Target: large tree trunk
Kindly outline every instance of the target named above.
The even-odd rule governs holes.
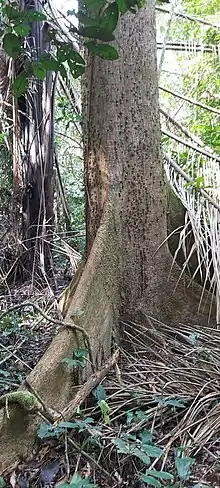
[[[153,0],[147,0],[147,6],[135,15],[127,14],[120,22],[118,31],[119,61],[106,62],[98,58],[91,58],[87,69],[85,92],[86,100],[85,155],[87,204],[88,258],[82,276],[76,289],[73,281],[63,295],[62,303],[66,321],[72,321],[85,329],[89,334],[95,362],[98,366],[103,358],[110,353],[112,325],[117,326],[119,315],[130,318],[143,317],[146,313],[175,324],[178,320],[206,322],[207,314],[200,317],[197,311],[197,304],[191,296],[192,291],[184,287],[182,279],[174,294],[174,287],[180,272],[176,267],[168,283],[168,275],[172,260],[166,244],[157,251],[167,234],[166,193],[160,149],[160,137],[156,64],[156,42]],[[73,391],[73,377],[61,362],[62,358],[71,355],[73,348],[83,344],[82,334],[74,332],[67,327],[62,330],[54,340],[46,353],[29,377],[29,381],[42,397],[45,403],[59,411],[67,404]],[[18,413],[11,410],[10,422],[2,415],[2,433],[0,441],[0,458],[3,466],[12,461],[20,454],[31,448],[34,436],[33,428],[38,420],[28,421],[27,416],[13,436],[12,424]]]

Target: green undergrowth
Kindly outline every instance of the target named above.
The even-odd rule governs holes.
[[[145,486],[153,486],[157,488],[178,488],[189,487],[188,482],[192,475],[193,468],[197,459],[186,454],[187,447],[178,446],[171,454],[172,462],[169,457],[166,468],[162,467],[165,460],[165,451],[163,447],[158,445],[157,438],[157,433],[146,429],[142,430],[139,426],[140,422],[147,416],[147,412],[142,409],[134,411],[128,411],[125,419],[125,423],[120,425],[120,429],[111,428],[110,416],[106,417],[103,413],[103,401],[108,408],[108,414],[110,411],[107,400],[103,398],[104,389],[101,388],[97,397],[97,390],[93,391],[101,411],[101,416],[99,420],[85,415],[79,410],[74,420],[67,422],[63,421],[54,427],[51,425],[44,423],[39,426],[37,433],[39,439],[43,442],[50,439],[55,438],[60,441],[66,437],[74,437],[74,442],[81,454],[86,453],[90,454],[94,460],[102,459],[103,452],[107,449],[111,452],[111,459],[109,467],[118,462],[119,465],[126,466],[127,464],[135,466],[134,478],[143,482]],[[101,485],[95,483],[90,479],[82,477],[79,471],[68,482],[60,485],[60,488],[74,487],[81,488],[101,488]],[[198,484],[191,485],[195,488],[207,488],[207,484]],[[126,469],[123,469],[125,478],[120,482],[121,486],[126,486]],[[180,408],[170,406],[171,409]],[[137,486],[133,484],[129,486]]]
[[[167,446],[159,441],[158,431],[154,431],[152,420],[149,420],[149,428],[145,428],[149,413],[149,408],[126,409],[120,424],[111,419],[111,410],[104,386],[100,385],[92,391],[93,402],[95,406],[94,415],[90,416],[79,407],[73,420],[69,421],[62,421],[55,426],[45,423],[39,425],[37,433],[38,439],[43,443],[53,439],[61,442],[65,440],[68,444],[68,438],[74,439],[73,445],[81,455],[89,455],[91,460],[98,462],[109,474],[109,478],[114,478],[116,473],[120,473],[120,486],[141,486],[161,488],[179,488],[188,487],[196,464],[196,458],[191,456],[187,455],[188,446],[177,446],[167,451]],[[63,484],[59,484],[60,488],[72,487],[77,488],[101,488],[101,486],[88,477],[84,478],[79,470]],[[170,411],[170,415],[177,414],[186,407],[183,399],[173,398],[165,400],[154,397],[153,402],[158,403],[158,408],[165,405]],[[74,351],[73,358],[68,364],[67,357],[64,362],[72,368],[83,367],[86,356],[86,350]],[[189,485],[197,488],[208,488],[208,485],[198,483]],[[130,477],[126,475],[126,471],[130,472]],[[96,480],[98,477],[96,467]],[[143,485],[137,485],[140,481]],[[132,465],[132,476],[130,471]],[[78,357],[79,364],[76,363]],[[111,470],[114,465],[114,471]]]

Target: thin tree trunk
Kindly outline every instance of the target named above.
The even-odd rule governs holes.
[[[53,81],[52,73],[48,73],[45,79],[42,81],[36,78],[32,79],[27,93],[19,103],[20,112],[19,116],[20,122],[20,139],[22,144],[23,154],[22,171],[23,169],[23,188],[22,211],[23,221],[22,225],[23,235],[23,242],[26,249],[23,260],[23,264],[27,274],[33,273],[35,265],[37,271],[43,267],[47,271],[49,270],[50,258],[50,247],[48,243],[50,241],[53,228],[54,214],[53,210],[54,190],[53,159]],[[30,34],[28,38],[26,47],[30,54],[33,62],[38,60],[41,54],[49,51],[50,47],[49,43],[46,39],[47,29],[46,25],[42,26],[42,23],[36,21],[32,26]],[[27,9],[33,8],[39,11],[41,10],[41,3],[37,0],[33,1],[31,7],[28,0],[24,0],[22,7]]]

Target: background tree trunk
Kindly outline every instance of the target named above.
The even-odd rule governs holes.
[[[23,272],[23,277],[29,278],[34,270],[41,274],[42,270],[49,271],[50,265],[50,242],[53,229],[54,216],[53,205],[54,200],[53,147],[54,142],[53,127],[54,123],[53,116],[54,109],[53,90],[53,75],[49,71],[43,81],[33,77],[30,81],[29,87],[26,93],[18,102],[20,132],[19,136],[22,146],[22,174],[23,184],[22,207],[22,239],[26,250],[22,256]],[[43,53],[50,51],[50,44],[47,38],[47,24],[36,22],[32,24],[30,33],[26,41],[26,47],[33,63],[37,61]],[[29,0],[23,0],[20,8],[42,11],[42,6],[38,0],[33,0],[30,5]]]

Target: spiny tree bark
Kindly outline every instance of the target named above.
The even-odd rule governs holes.
[[[96,58],[89,58],[84,91],[85,131],[85,177],[87,197],[87,260],[84,270],[77,286],[72,282],[63,295],[62,304],[65,319],[83,327],[89,335],[95,363],[99,365],[110,352],[112,327],[118,328],[119,317],[137,319],[147,314],[174,323],[178,321],[206,321],[207,317],[199,317],[195,301],[190,297],[194,288],[187,290],[181,281],[175,293],[174,288],[180,271],[175,268],[170,282],[168,276],[172,260],[166,244],[157,251],[167,234],[166,203],[166,193],[160,149],[160,130],[159,125],[154,4],[153,0],[148,0],[146,7],[135,15],[127,14],[120,22],[117,34],[120,57],[117,61],[109,62]],[[82,334],[64,326],[64,327],[54,340],[44,356],[29,376],[28,381],[40,395],[48,406],[60,411],[67,405],[73,395],[74,378],[61,361],[65,357],[71,356],[74,348],[84,345]],[[18,412],[10,408],[9,422],[1,411],[0,460],[4,466],[16,459],[20,453],[24,455],[32,448],[37,417],[31,420],[23,413],[23,421],[16,423]],[[18,430],[12,430],[15,423]],[[86,369],[87,376],[91,370]]]

